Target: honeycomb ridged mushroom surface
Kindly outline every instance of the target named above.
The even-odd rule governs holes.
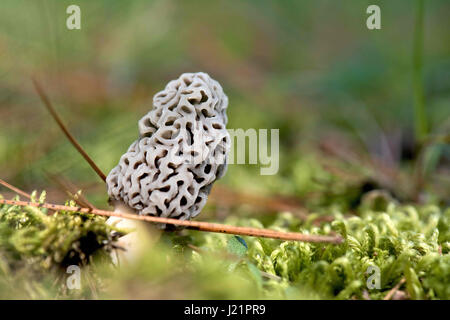
[[[211,78],[205,73],[185,73],[175,80],[169,82],[164,90],[156,94],[153,99],[153,109],[139,121],[139,138],[133,142],[126,153],[121,157],[118,165],[111,170],[106,180],[110,199],[119,201],[140,214],[174,218],[187,220],[199,214],[206,202],[213,183],[225,173],[227,165],[226,159],[230,146],[230,138],[226,128],[227,120],[226,111],[228,104],[228,99],[219,83]]]

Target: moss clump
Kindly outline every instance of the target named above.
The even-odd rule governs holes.
[[[30,283],[36,283],[48,281],[53,277],[53,281],[57,280],[69,265],[84,266],[95,259],[100,261],[109,262],[109,253],[112,249],[115,240],[111,235],[113,229],[105,223],[105,218],[93,215],[69,212],[49,212],[45,209],[30,207],[8,206],[0,206],[0,296],[8,299],[8,294],[19,289],[17,285],[24,276]],[[37,200],[35,192],[32,196],[33,201],[45,202],[45,191]],[[28,296],[39,296],[38,292],[28,288]],[[71,201],[65,204],[75,206]],[[42,287],[36,291],[42,291]],[[20,293],[19,298],[24,296]]]
[[[450,208],[444,211],[435,206],[426,206],[418,207],[389,204],[385,211],[362,210],[360,215],[345,219],[341,214],[337,213],[334,221],[317,226],[310,222],[301,222],[289,213],[279,214],[267,227],[287,231],[296,231],[313,234],[326,234],[333,231],[342,235],[346,241],[340,246],[275,240],[259,238],[245,238],[249,250],[236,269],[240,268],[248,273],[247,278],[256,279],[264,295],[269,296],[275,295],[285,298],[291,297],[341,299],[381,299],[397,284],[404,278],[406,283],[399,288],[404,298],[419,299],[450,299],[450,231]],[[229,249],[230,236],[218,234],[203,234],[189,232],[192,238],[184,241],[190,241],[203,250],[209,252],[220,252]],[[264,227],[258,220],[230,218],[225,223],[257,227]],[[380,288],[370,289],[367,284],[376,267],[379,271]],[[271,279],[267,274],[278,277],[278,280]],[[255,269],[259,271],[259,276],[255,276]],[[261,277],[261,272],[266,273],[266,277]]]
[[[435,206],[402,206],[389,203],[381,212],[366,206],[358,209],[359,214],[348,218],[339,213],[334,214],[334,221],[317,224],[313,219],[316,215],[312,214],[310,221],[301,221],[289,213],[278,213],[263,225],[260,220],[231,216],[224,223],[244,226],[263,227],[314,234],[340,233],[346,241],[340,245],[317,244],[246,237],[244,239],[230,235],[184,231],[164,234],[157,244],[148,243],[148,249],[132,264],[124,268],[113,268],[108,254],[114,242],[110,235],[112,230],[102,217],[60,211],[49,216],[45,209],[0,205],[0,296],[6,298],[18,297],[27,298],[71,298],[183,298],[206,299],[248,298],[363,299],[382,299],[396,284],[403,281],[395,298],[426,299],[450,299],[450,209],[443,210]],[[69,264],[83,265],[83,289],[76,292],[64,289],[64,267]],[[370,289],[366,284],[375,268],[380,271],[379,288]]]

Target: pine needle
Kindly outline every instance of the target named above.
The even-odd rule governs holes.
[[[106,176],[85,151],[74,137],[69,131],[53,107],[48,97],[37,80],[34,78],[32,78],[33,83],[35,88],[43,103],[52,116],[66,136],[71,143],[78,151],[89,164],[91,167],[103,181],[106,181]]]
[[[402,278],[397,285],[390,290],[383,299],[384,300],[391,300],[391,299],[401,286],[402,284],[406,282],[406,279],[404,278]]]
[[[65,190],[66,194],[72,198],[79,206],[87,207],[91,209],[96,209],[96,207],[92,204],[89,201],[83,194],[78,192],[80,189],[76,186],[70,181],[62,177],[64,176],[47,173],[48,176],[58,184],[61,188]]]
[[[31,195],[25,192],[1,179],[0,180],[0,184],[11,190],[16,193],[25,197],[29,199],[31,199]]]

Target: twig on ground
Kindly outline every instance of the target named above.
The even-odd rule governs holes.
[[[398,290],[403,284],[407,280],[404,278],[402,278],[397,285],[390,290],[383,299],[384,300],[390,300]]]
[[[321,243],[328,243],[339,244],[343,242],[342,238],[338,236],[314,235],[304,234],[292,232],[283,232],[267,229],[261,229],[249,227],[242,227],[213,223],[194,221],[190,221],[151,216],[146,216],[124,213],[120,213],[103,210],[78,207],[74,207],[44,203],[40,203],[0,199],[0,204],[40,207],[55,210],[68,211],[99,215],[104,216],[113,216],[128,219],[157,223],[176,225],[185,227],[192,230],[240,235],[249,236],[269,238],[290,241],[299,241]]]

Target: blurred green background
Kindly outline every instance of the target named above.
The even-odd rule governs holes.
[[[49,201],[58,202],[68,197],[49,175],[62,175],[79,187],[97,207],[107,207],[105,187],[65,138],[44,108],[29,80],[33,74],[40,81],[67,125],[94,160],[106,172],[112,169],[137,135],[137,121],[152,108],[152,96],[181,73],[203,71],[220,82],[229,98],[229,128],[280,128],[280,170],[276,176],[260,176],[258,165],[232,165],[214,193],[210,204],[221,197],[224,190],[241,191],[252,195],[289,197],[311,209],[335,207],[349,209],[359,202],[363,192],[384,188],[400,201],[429,202],[448,205],[450,185],[449,171],[450,153],[446,143],[433,143],[421,149],[414,134],[413,44],[416,10],[415,1],[298,1],[238,0],[216,1],[21,1],[2,0],[0,4],[0,177],[25,190],[47,189]],[[448,134],[450,126],[450,84],[449,1],[425,1],[424,21],[423,72],[426,115],[431,137]],[[371,3],[381,6],[382,30],[368,30],[366,9]],[[66,9],[71,3],[81,6],[81,30],[68,30]]]

